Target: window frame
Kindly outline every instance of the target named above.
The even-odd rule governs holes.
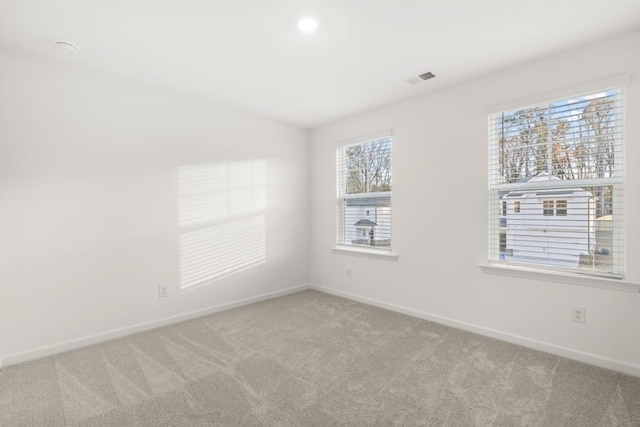
[[[393,149],[394,141],[393,132],[389,129],[359,137],[342,140],[336,144],[336,167],[335,171],[336,185],[336,242],[333,250],[340,253],[359,254],[376,258],[384,258],[397,260],[397,256],[394,252],[394,245],[392,236],[393,224]],[[348,194],[346,190],[346,174],[344,173],[342,157],[346,148],[369,143],[387,138],[391,139],[390,161],[391,191],[354,193]],[[347,201],[368,198],[383,198],[389,198],[390,218],[389,232],[390,238],[390,246],[362,245],[344,242],[345,238],[345,209]]]
[[[542,277],[557,275],[561,278],[571,277],[600,280],[618,280],[625,283],[627,251],[623,248],[627,245],[624,223],[627,219],[625,193],[627,169],[626,148],[626,132],[628,116],[626,109],[626,99],[629,79],[629,75],[619,75],[586,83],[551,92],[547,92],[494,106],[486,110],[488,114],[489,130],[488,180],[489,186],[489,216],[487,265],[481,265],[483,271],[493,272],[497,270],[508,269],[511,273],[521,271],[524,277],[528,277],[535,273]],[[492,181],[493,177],[492,162],[491,156],[494,149],[494,142],[491,133],[491,122],[493,117],[502,112],[531,108],[540,105],[551,104],[557,101],[608,90],[620,90],[619,100],[621,125],[620,144],[617,148],[616,155],[621,157],[620,173],[616,173],[613,178],[599,179],[591,179],[593,187],[611,187],[621,200],[621,207],[615,210],[620,220],[614,221],[613,228],[618,247],[622,248],[622,252],[617,255],[616,262],[620,267],[617,272],[580,271],[576,268],[558,268],[545,264],[506,262],[499,257],[498,250],[499,245],[491,242],[498,239],[500,227],[491,223],[495,217],[493,212],[492,192],[496,190],[495,185]],[[558,215],[558,208],[561,212],[560,216],[568,216],[568,203],[559,208],[554,201],[553,210],[553,216]],[[503,190],[509,185],[502,185]]]
[[[554,216],[568,216],[568,200],[566,199],[558,199],[556,200],[555,201],[555,207]],[[560,207],[560,203],[563,203],[564,207]],[[564,211],[561,214],[560,211]]]

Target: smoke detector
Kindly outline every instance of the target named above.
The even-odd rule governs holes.
[[[75,53],[78,51],[78,47],[74,44],[69,42],[63,41],[57,41],[55,45],[59,49],[57,50],[65,51],[69,53]]]

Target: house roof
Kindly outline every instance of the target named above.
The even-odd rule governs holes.
[[[514,191],[506,193],[501,199],[514,199],[534,196],[539,197],[554,198],[563,196],[586,197],[592,197],[592,193],[582,188],[561,188],[563,189],[545,190],[538,190],[534,189],[527,191]],[[585,193],[580,195],[575,193]]]
[[[357,227],[370,227],[378,225],[374,222],[368,219],[361,219],[354,224]]]
[[[535,191],[535,195],[538,196],[552,196],[569,195],[573,194],[577,192],[585,192],[585,190],[581,188],[567,188],[565,189],[546,190],[540,191]]]
[[[519,183],[538,182],[538,181],[543,182],[553,180],[562,180],[559,178],[554,176],[550,176],[547,171],[543,171],[533,176],[528,176],[520,179],[515,182],[515,183]]]
[[[556,197],[566,195],[570,195],[581,192],[587,193],[583,196],[591,196],[592,194],[584,189],[575,187],[571,188],[545,189],[517,190],[508,192],[501,197],[501,199],[519,198],[529,196]],[[534,176],[525,178],[516,183],[544,182],[553,181],[562,181],[559,177],[551,176],[546,172],[542,172]]]

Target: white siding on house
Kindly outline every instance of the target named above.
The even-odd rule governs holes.
[[[376,246],[381,247],[390,246],[391,232],[391,210],[389,197],[381,197],[382,198],[351,199],[347,200],[344,209],[345,224],[344,237],[344,243]],[[375,224],[373,227],[373,237],[370,232],[371,227],[355,225],[362,220],[368,220]]]
[[[514,261],[533,262],[571,267],[579,266],[581,256],[588,256],[594,252],[595,240],[593,198],[591,193],[580,189],[574,189],[552,195],[542,195],[535,191],[520,192],[515,195],[508,194],[502,199],[507,201],[505,259]],[[566,202],[566,212],[558,213],[557,201]],[[553,208],[549,209],[546,216],[544,201],[551,202]]]

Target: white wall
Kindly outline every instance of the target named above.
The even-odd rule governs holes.
[[[150,87],[52,63],[24,58],[0,51],[0,357],[10,364],[76,345],[72,341],[96,335],[103,338],[114,331],[309,283],[308,131],[216,106]],[[179,292],[178,167],[215,164],[251,160],[266,160],[266,262],[216,282],[184,292]],[[168,284],[169,298],[158,299],[159,284]]]
[[[409,101],[363,114],[315,129],[311,135],[312,181],[312,282],[325,289],[423,315],[441,317],[444,321],[523,343],[640,375],[640,294],[483,273],[478,266],[487,260],[487,134],[487,115],[494,106],[622,73],[631,74],[627,94],[627,279],[640,283],[640,228],[637,219],[640,206],[640,139],[640,33],[635,33],[564,52],[531,63]],[[393,245],[399,255],[398,262],[394,262],[334,253],[335,219],[335,142],[390,128],[394,131]],[[569,318],[571,306],[586,306],[586,324],[570,323]],[[423,237],[416,234],[416,225],[425,230]],[[346,278],[346,268],[351,268],[353,277]]]

